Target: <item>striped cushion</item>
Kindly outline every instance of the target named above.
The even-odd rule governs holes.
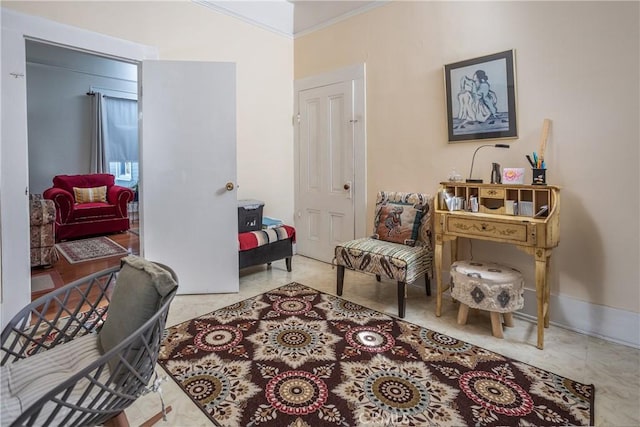
[[[1,389],[1,425],[9,425],[25,410],[51,390],[96,360],[101,356],[97,344],[97,334],[89,334],[21,360],[0,367]],[[84,392],[89,380],[83,378],[65,402],[76,402]],[[51,411],[55,408],[56,404],[51,402],[46,404],[36,425],[41,425]],[[60,424],[61,420],[69,413],[69,409],[63,408],[56,417],[52,425]],[[111,373],[107,366],[100,376],[100,383],[106,383]],[[100,390],[94,387],[91,394],[97,394]]]
[[[284,225],[279,227],[241,233],[238,234],[239,246],[239,251],[244,251],[253,249],[258,247],[276,242],[281,240],[285,240],[291,238],[293,243],[295,240],[295,228],[287,225]]]
[[[425,246],[409,246],[401,244],[383,241],[371,238],[362,238],[339,244],[335,249],[335,257],[337,264],[348,268],[379,275],[407,283],[412,282],[423,275],[431,269],[432,254],[429,248]]]
[[[98,187],[86,188],[73,187],[75,201],[79,204],[97,202],[106,202],[106,186],[102,186]]]

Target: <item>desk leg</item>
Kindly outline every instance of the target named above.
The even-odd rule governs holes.
[[[549,326],[549,302],[550,292],[548,278],[548,274],[549,270],[548,265],[549,251],[542,249],[536,249],[534,254],[535,258],[535,277],[536,287],[537,309],[537,346],[539,349],[543,349],[544,343],[544,328]]]
[[[450,256],[451,264],[458,260],[458,239],[454,239],[450,241]]]
[[[442,257],[443,241],[442,236],[436,236],[436,242],[434,250],[435,265],[436,287],[436,316],[439,317],[441,316],[442,302]]]
[[[544,327],[547,328],[549,327],[550,305],[550,278],[549,274],[550,268],[550,252],[547,252],[547,255],[545,265],[545,303],[546,305],[544,321]]]

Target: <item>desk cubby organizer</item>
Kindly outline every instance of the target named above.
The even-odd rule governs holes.
[[[449,208],[442,202],[442,191],[446,191],[451,196],[464,198],[466,210],[470,210],[470,201],[473,196],[478,199],[478,212],[483,213],[501,215],[514,215],[514,208],[508,209],[515,203],[520,207],[526,207],[519,210],[519,216],[527,216],[532,217],[546,206],[548,211],[540,216],[548,216],[550,205],[557,195],[558,188],[553,186],[525,185],[511,185],[464,183],[454,183],[446,182],[441,184],[440,209],[445,210]]]

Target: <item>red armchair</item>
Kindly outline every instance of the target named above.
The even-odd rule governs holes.
[[[115,185],[115,177],[110,174],[87,174],[85,175],[58,175],[53,178],[53,187],[46,190],[43,194],[44,198],[53,200],[56,206],[55,235],[57,241],[78,237],[126,231],[130,227],[128,215],[128,202],[132,201],[134,196],[133,191],[125,187]],[[76,200],[76,192],[81,193],[87,200]],[[100,197],[101,191],[100,187],[107,187],[102,197]]]

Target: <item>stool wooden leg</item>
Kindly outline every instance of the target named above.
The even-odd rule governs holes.
[[[338,265],[337,268],[337,294],[338,296],[342,296],[343,292],[343,284],[344,280],[345,268],[344,266]]]
[[[406,297],[406,286],[405,282],[398,281],[398,287],[397,291],[398,299],[398,311],[400,319],[405,317]]]
[[[506,313],[503,313],[504,323],[505,326],[508,327],[512,327],[514,326],[513,317],[512,313],[510,312]]]
[[[502,325],[500,319],[500,313],[496,312],[490,312],[491,318],[492,331],[493,335],[494,336],[498,338],[503,338],[503,334]]]
[[[458,313],[457,323],[460,325],[465,325],[467,321],[469,306],[465,304],[461,303],[460,302]]]

